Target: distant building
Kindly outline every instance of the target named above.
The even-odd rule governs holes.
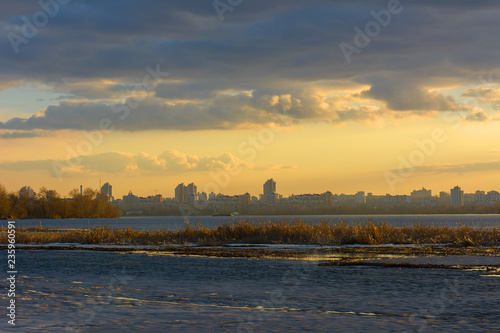
[[[450,202],[452,206],[457,206],[455,207],[464,206],[464,191],[458,186],[457,186],[450,190],[450,195],[451,199]]]
[[[373,193],[369,192],[368,194],[367,192],[366,199],[366,203],[371,205],[374,204],[374,200],[375,202],[374,198]]]
[[[185,194],[186,198],[187,198],[192,195],[197,195],[197,186],[193,183],[192,183],[185,187]]]
[[[110,202],[114,200],[112,194],[112,186],[108,183],[110,182],[106,182],[101,188],[100,191],[101,195],[106,196],[108,202]]]
[[[159,194],[153,196],[143,197],[134,196],[131,190],[128,195],[123,197],[122,206],[125,211],[134,211],[151,210],[160,207],[164,201],[163,196]]]
[[[178,203],[183,203],[194,204],[194,202],[198,202],[199,198],[198,197],[197,186],[193,183],[190,184],[186,186],[182,183],[175,188],[175,201]]]
[[[249,193],[246,193],[242,195],[229,196],[221,194],[218,194],[214,197],[210,198],[206,206],[216,211],[221,212],[231,213],[235,210],[244,210],[242,211],[248,210],[251,203],[251,197]]]
[[[394,205],[409,204],[410,202],[410,196],[406,195],[391,195],[387,194],[386,197],[386,203],[389,205]]]
[[[272,205],[276,205],[279,203],[280,197],[277,193],[270,193],[264,196],[264,200],[267,204]]]
[[[365,193],[364,191],[360,191],[355,194],[355,199],[354,197],[355,204],[359,205],[366,204],[366,198]]]
[[[198,202],[198,196],[194,194],[187,194],[186,192],[186,203],[190,206],[195,206]]]
[[[464,193],[463,197],[464,199],[464,204],[469,205],[474,204],[475,198],[475,194],[469,193]]]
[[[474,195],[474,199],[473,199],[475,204],[484,205],[491,205],[500,202],[500,193],[497,191],[490,191],[486,194],[485,191],[478,191],[480,190],[476,191]]]
[[[249,209],[249,208],[251,204],[251,196],[248,192],[246,193],[238,196],[238,205],[240,209],[244,211]]]
[[[124,211],[135,210],[139,203],[139,197],[133,195],[132,191],[129,191],[129,193],[127,196],[123,196],[123,209],[126,210]]]
[[[411,192],[411,201],[414,203],[420,203],[427,199],[431,199],[432,197],[432,192],[431,190],[427,190],[423,186],[421,190],[415,190]]]
[[[186,196],[185,187],[183,183],[180,183],[175,189],[175,201],[178,203],[186,203]]]
[[[279,195],[276,199],[276,183],[273,179],[269,179],[264,183],[263,188],[263,201],[270,204],[274,203],[277,198],[279,201]]]
[[[474,202],[477,203],[484,203],[488,200],[486,200],[486,195],[485,191],[481,191],[479,190],[475,192],[474,197]]]
[[[328,191],[322,194],[308,194],[292,195],[286,199],[280,200],[280,205],[284,206],[295,207],[308,207],[312,208],[323,207],[329,207],[333,205],[333,194]]]
[[[147,199],[149,202],[154,203],[158,203],[158,204],[163,202],[164,200],[162,195],[160,194],[158,194],[154,196],[148,196]]]
[[[449,199],[450,197],[450,193],[444,192],[446,191],[441,191],[439,195],[440,199]]]
[[[323,197],[325,206],[332,206],[333,204],[333,194],[329,191],[328,191],[324,193],[323,192],[322,197]]]
[[[486,196],[488,202],[491,203],[495,203],[500,201],[500,193],[497,191],[489,191]]]
[[[208,201],[208,197],[207,193],[203,192],[197,194],[198,200],[200,202],[204,202]]]
[[[36,193],[35,192],[30,186],[23,186],[19,191],[19,197],[22,198],[28,198],[32,199],[36,197]]]

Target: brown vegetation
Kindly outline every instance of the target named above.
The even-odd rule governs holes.
[[[204,245],[216,245],[234,243],[263,244],[314,244],[321,245],[366,244],[372,245],[385,244],[447,244],[457,246],[500,246],[500,229],[492,228],[480,229],[464,226],[456,228],[445,226],[430,226],[418,225],[398,227],[392,226],[387,223],[346,224],[342,222],[334,224],[323,222],[316,224],[309,224],[299,220],[294,222],[276,222],[262,223],[240,222],[232,224],[225,224],[213,229],[208,229],[201,226],[194,228],[187,224],[183,230],[177,231],[156,230],[152,231],[136,231],[129,228],[116,230],[106,227],[72,230],[41,228],[16,228],[16,243],[27,244],[66,243],[97,244],[121,244],[154,245],[196,243]],[[1,229],[0,243],[6,244],[7,240],[6,228]]]
[[[122,214],[120,210],[109,203],[106,197],[102,196],[96,191],[89,188],[85,189],[82,194],[76,188],[69,193],[70,198],[62,198],[57,191],[48,189],[44,187],[40,189],[36,197],[22,196],[14,193],[8,194],[4,187],[0,184],[0,219],[47,218],[53,219],[66,218],[105,218],[118,217]]]

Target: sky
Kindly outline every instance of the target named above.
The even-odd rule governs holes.
[[[64,195],[81,185],[97,189],[100,183],[111,182],[115,198],[131,192],[142,197],[158,193],[172,198],[176,184],[194,182],[200,191],[237,195],[247,192],[258,196],[266,179],[274,178],[279,194],[371,192],[375,194],[407,194],[424,186],[436,195],[459,184],[466,192],[500,190],[500,86],[500,38],[500,4],[495,1],[442,1],[214,0],[87,1],[43,0],[37,1],[3,1],[0,8],[0,182],[11,192],[28,185],[37,190],[44,185]]]

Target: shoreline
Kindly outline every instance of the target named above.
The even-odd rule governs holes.
[[[192,244],[179,245],[173,244],[158,246],[149,245],[115,244],[62,244],[53,243],[49,244],[16,244],[16,248],[20,250],[66,250],[99,251],[130,253],[137,253],[144,252],[162,254],[203,256],[212,257],[225,257],[261,259],[266,258],[289,259],[302,259],[307,260],[313,257],[316,258],[334,256],[356,259],[362,258],[407,257],[454,256],[473,256],[500,257],[500,246],[488,246],[468,247],[426,244],[422,245],[413,244],[405,246],[389,244],[379,245],[361,245],[317,246],[311,245],[299,246],[292,244],[248,244],[237,244],[215,245],[211,246]],[[7,249],[7,244],[0,244],[0,249]]]
[[[305,246],[297,247],[292,244],[277,246],[270,244],[263,244],[259,245],[243,244],[216,246],[181,245],[175,246],[92,245],[86,244],[49,244],[39,245],[17,244],[17,251],[90,251],[107,252],[122,255],[136,255],[182,257],[194,257],[224,259],[269,260],[289,260],[300,261],[319,267],[330,268],[328,267],[395,269],[440,269],[470,271],[475,271],[484,277],[500,278],[500,247],[460,247],[429,245],[399,246],[395,245],[384,245],[318,246]],[[7,245],[1,244],[0,249],[6,249]]]
[[[444,216],[448,215],[453,216],[466,216],[470,215],[487,216],[500,216],[500,212],[416,212],[362,212],[354,213],[309,213],[305,214],[301,213],[286,213],[254,214],[241,214],[230,216],[234,218],[253,218],[255,217],[270,218],[278,216],[282,216],[288,218],[296,218],[313,216],[314,217],[329,217],[333,216],[344,217],[368,217],[372,216],[376,217],[385,216]],[[182,214],[176,215],[146,215],[122,214],[124,215],[113,217],[81,217],[59,218],[37,217],[15,218],[13,216],[0,218],[0,221],[16,220],[20,221],[29,220],[46,220],[51,221],[74,220],[80,219],[93,220],[108,220],[134,218],[154,218],[185,217],[187,216]],[[218,217],[226,217],[223,215],[219,216],[215,216],[212,214],[202,214],[200,215],[189,215],[187,218]]]
[[[195,227],[186,222],[184,229],[174,231],[166,229],[148,230],[134,230],[129,226],[116,229],[101,226],[76,229],[65,229],[46,227],[16,227],[16,244],[28,244],[69,243],[76,244],[151,245],[164,246],[174,244],[195,244],[209,246],[221,246],[229,244],[286,244],[328,246],[351,245],[379,245],[392,244],[399,245],[424,244],[462,246],[460,247],[500,246],[500,230],[495,227],[479,228],[462,225],[457,227],[445,225],[438,226],[416,223],[412,225],[396,226],[383,222],[346,223],[341,221],[333,223],[323,221],[313,224],[298,219],[293,221],[284,220],[273,222],[254,222],[247,220],[243,220],[236,222],[227,222],[215,227],[207,228],[199,224]],[[2,226],[0,230],[0,243],[7,243],[7,228]]]
[[[324,268],[330,267],[396,269],[441,269],[471,271],[476,271],[485,277],[500,277],[500,247],[457,247],[441,245],[420,245],[408,246],[386,245],[318,246],[306,246],[282,245],[278,247],[271,244],[262,244],[258,245],[244,244],[217,246],[200,246],[196,245],[172,246],[95,245],[83,244],[47,244],[41,245],[17,244],[17,251],[89,251],[108,252],[123,255],[133,255],[210,258],[223,259],[268,260],[289,260],[300,261]],[[0,249],[6,249],[7,245],[1,244]]]

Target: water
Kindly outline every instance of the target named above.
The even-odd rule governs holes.
[[[500,332],[500,277],[483,272],[449,269],[405,269],[358,266],[343,267],[317,266],[317,262],[309,260],[261,260],[164,255],[147,251],[130,253],[78,250],[37,250],[17,249],[16,266],[18,272],[16,284],[17,325],[14,329],[7,324],[7,317],[3,313],[0,331],[45,332],[144,332],[413,332]],[[174,230],[184,227],[184,217],[127,217],[118,219],[102,219],[42,220],[45,227],[78,228],[106,225],[115,228],[129,227],[139,230],[169,229]],[[499,226],[498,215],[429,215],[397,216],[373,216],[375,222],[386,220],[391,225],[427,224],[484,227]],[[310,223],[343,221],[364,222],[373,218],[367,216],[306,216],[301,219]],[[452,264],[489,260],[488,265],[500,263],[499,257],[456,256],[452,257],[413,258],[420,260],[453,260]],[[199,223],[206,227],[213,227],[225,222],[239,221],[239,217],[191,217],[191,224]],[[254,221],[293,219],[289,216],[241,217]],[[41,220],[20,220],[15,226],[38,226]],[[8,300],[6,293],[2,291],[0,308],[5,310]],[[2,272],[7,272],[6,253],[0,264]],[[5,278],[1,284],[4,290]]]
[[[81,219],[47,220],[34,219],[30,220],[20,220],[16,222],[17,227],[28,226],[37,226],[67,228],[86,228],[100,226],[106,226],[119,229],[129,226],[135,230],[161,230],[166,229],[174,231],[185,227],[185,221],[189,219],[191,226],[196,226],[198,223],[204,227],[209,228],[217,227],[223,223],[230,223],[237,222],[241,220],[248,220],[257,222],[262,221],[270,221],[293,220],[299,218],[308,223],[318,223],[321,221],[326,221],[332,223],[343,221],[348,223],[365,222],[369,221],[380,222],[387,221],[389,224],[397,226],[406,225],[412,225],[416,223],[425,224],[457,226],[464,225],[481,228],[488,227],[500,227],[500,215],[475,215],[378,215],[372,216],[358,215],[354,216],[350,215],[302,216],[252,216],[218,217],[208,216],[184,217],[180,216],[158,217],[126,217],[111,219]],[[7,226],[7,221],[0,221],[0,226]]]
[[[258,260],[158,255],[151,253],[126,253],[93,251],[21,250],[17,253],[18,278],[17,285],[17,331],[52,332],[74,331],[81,332],[288,332],[492,332],[500,330],[500,279],[475,271],[439,269],[405,269],[362,267],[331,267],[316,266],[316,262],[284,260]],[[15,331],[7,326],[4,314],[0,331]],[[5,309],[6,297],[3,292],[1,309]]]

